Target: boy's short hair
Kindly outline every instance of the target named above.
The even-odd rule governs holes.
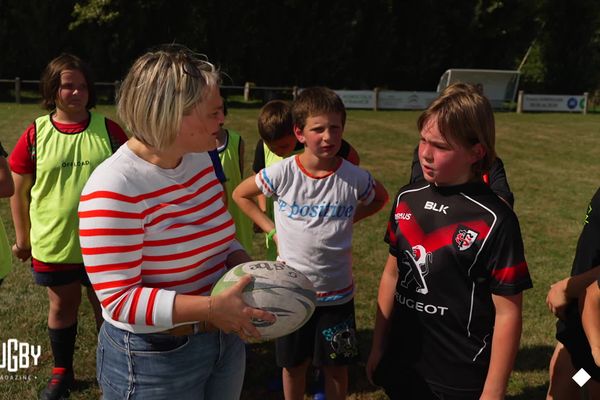
[[[90,66],[78,57],[68,53],[63,53],[50,61],[47,65],[42,73],[40,80],[40,90],[42,98],[41,105],[43,108],[49,111],[56,109],[56,100],[61,81],[61,73],[66,70],[76,70],[81,72],[85,78],[88,90],[88,101],[86,105],[86,110],[95,107],[97,100],[93,77]]]
[[[420,132],[432,118],[436,119],[440,133],[445,139],[454,141],[465,147],[469,147],[480,142],[485,150],[485,156],[473,166],[477,172],[488,171],[496,156],[495,149],[495,127],[494,116],[490,102],[475,86],[464,83],[456,83],[447,87],[436,100],[435,99],[420,116],[417,123]]]
[[[292,115],[293,125],[300,129],[304,128],[308,117],[330,113],[340,113],[342,120],[342,126],[345,126],[346,114],[346,109],[340,97],[331,89],[324,87],[311,87],[301,91],[294,101],[292,107]]]
[[[183,46],[177,45],[165,45],[156,50],[148,52],[137,59],[129,71],[121,86],[117,96],[117,115],[134,137],[145,144],[158,150],[164,150],[175,141],[181,126],[182,117],[190,113],[198,104],[204,100],[212,88],[220,84],[220,76],[215,66]]]
[[[293,128],[291,112],[291,106],[290,102],[282,100],[273,100],[268,102],[261,108],[258,119],[258,130],[260,135],[264,142],[269,143],[285,137],[293,135]]]

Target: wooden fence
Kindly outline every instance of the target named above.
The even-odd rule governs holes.
[[[295,98],[298,92],[298,87],[281,87],[257,86],[251,82],[246,82],[244,86],[230,86],[224,85],[220,87],[230,93],[242,94],[245,102],[251,101],[252,96],[256,96],[267,101],[272,99],[282,97],[276,93],[287,93],[288,97]],[[0,84],[7,84],[10,92],[12,90],[12,96],[7,96],[14,98],[15,103],[19,104],[23,101],[24,85],[36,85],[36,91],[40,81],[38,80],[27,80],[17,77],[13,79],[0,79]],[[95,85],[97,88],[110,88],[115,94],[118,90],[121,82],[117,80],[113,82],[96,82]]]

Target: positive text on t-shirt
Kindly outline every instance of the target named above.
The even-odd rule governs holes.
[[[354,213],[354,206],[349,205],[325,203],[317,204],[298,204],[294,201],[291,205],[279,198],[278,202],[279,212],[286,213],[288,218],[303,217],[310,217],[337,218],[341,219],[348,218],[352,218]]]

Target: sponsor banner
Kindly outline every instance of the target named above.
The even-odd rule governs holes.
[[[523,96],[522,111],[537,111],[560,112],[583,112],[585,105],[585,96],[573,95],[547,95],[525,94]]]
[[[427,108],[432,101],[439,96],[437,92],[422,92],[400,91],[380,91],[378,94],[378,109],[394,109],[421,110]],[[375,106],[375,91],[367,90],[336,90],[335,92],[340,96],[346,108],[351,109],[373,109]]]
[[[381,91],[379,94],[378,108],[383,109],[400,109],[419,110],[426,109],[432,101],[438,97],[438,92],[421,92],[399,91]]]
[[[375,103],[374,91],[366,90],[337,90],[335,91],[342,100],[346,108],[356,108],[371,109],[374,107]]]

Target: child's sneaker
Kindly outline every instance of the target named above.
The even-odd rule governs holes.
[[[325,385],[323,372],[318,368],[314,368],[314,374],[312,388],[311,392],[313,393],[313,400],[326,400],[324,385]]]
[[[51,377],[49,380],[47,385],[40,394],[40,400],[58,400],[65,399],[69,397],[71,387],[74,381],[73,371],[67,372],[66,368],[53,368]]]
[[[319,392],[315,392],[313,396],[313,400],[326,400],[326,397],[324,392],[320,391]]]

